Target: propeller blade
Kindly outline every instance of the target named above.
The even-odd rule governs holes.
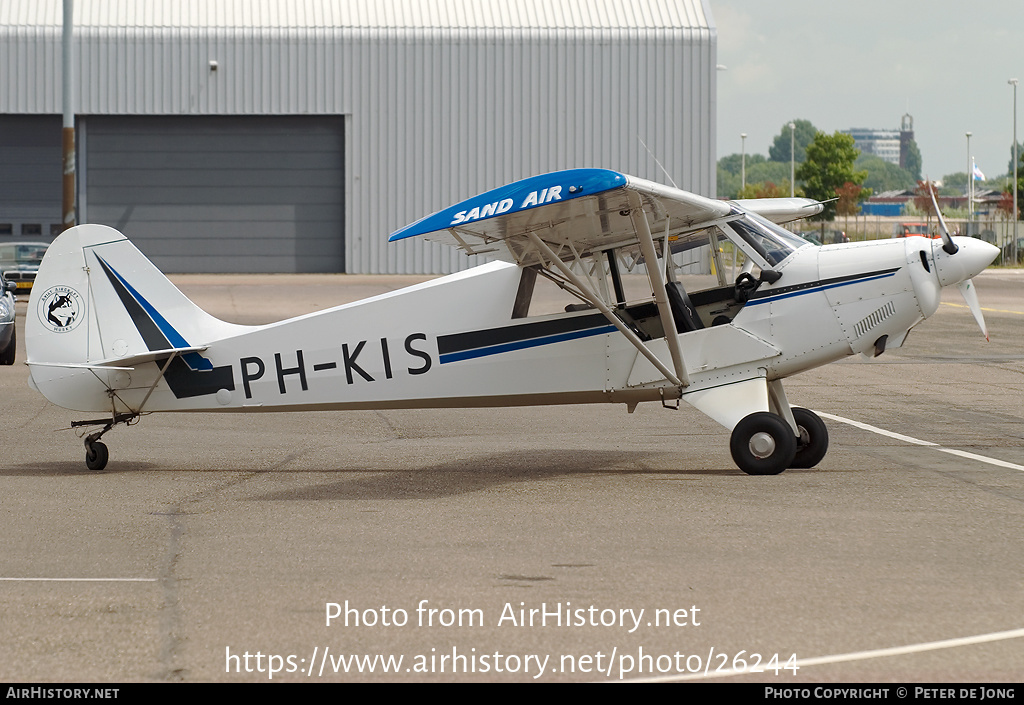
[[[966,279],[956,284],[959,290],[980,328],[987,341],[989,341],[989,336],[977,295],[976,290],[971,279]]]
[[[943,249],[947,254],[952,255],[958,251],[958,247],[953,241],[937,203],[934,191],[928,181],[927,186],[931,200],[939,221],[943,244]]]

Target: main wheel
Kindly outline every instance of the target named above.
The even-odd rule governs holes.
[[[86,446],[86,465],[89,470],[98,471],[105,469],[108,459],[108,450],[105,444],[99,441],[94,441]]]
[[[770,475],[779,474],[792,464],[796,451],[797,442],[794,433],[786,421],[779,416],[768,412],[757,412],[747,416],[740,421],[733,430],[730,442],[731,454],[738,467],[744,472],[751,475]]]
[[[815,466],[823,459],[827,452],[829,443],[828,431],[820,417],[810,410],[803,408],[793,408],[792,412],[796,421],[799,434],[797,441],[797,449],[791,467],[796,468],[810,468]]]

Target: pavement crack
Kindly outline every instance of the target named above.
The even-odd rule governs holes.
[[[184,666],[185,661],[184,646],[185,639],[180,598],[178,587],[177,569],[182,552],[181,540],[186,530],[184,519],[185,514],[179,504],[159,514],[166,517],[169,525],[169,535],[159,580],[163,599],[159,625],[160,642],[159,661],[161,668],[160,680],[173,682],[182,681],[187,677],[187,670]]]

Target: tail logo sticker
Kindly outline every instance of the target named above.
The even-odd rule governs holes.
[[[83,317],[84,307],[81,295],[73,288],[61,284],[50,288],[39,298],[38,313],[41,322],[50,330],[57,333],[65,333],[74,330],[80,323]]]

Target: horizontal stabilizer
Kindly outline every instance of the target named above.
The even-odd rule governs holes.
[[[113,358],[85,363],[74,363],[40,362],[31,361],[26,364],[32,366],[70,368],[79,369],[126,370],[132,370],[138,365],[168,358],[174,355],[181,355],[202,352],[208,349],[205,345],[198,347],[191,347],[175,348],[152,351],[120,358]]]

